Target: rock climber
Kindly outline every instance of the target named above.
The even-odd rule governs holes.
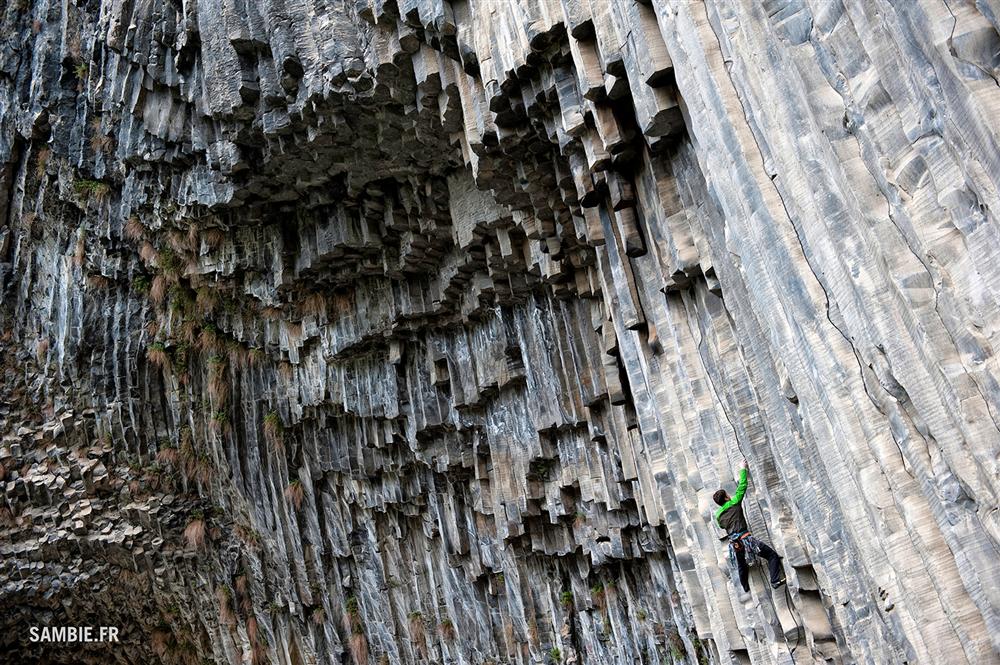
[[[771,586],[775,589],[780,588],[786,582],[781,562],[782,558],[766,543],[750,534],[742,506],[742,501],[746,492],[748,481],[748,465],[744,459],[735,495],[731,498],[723,488],[714,493],[713,500],[720,506],[715,514],[716,524],[727,532],[730,545],[730,561],[735,560],[740,582],[745,593],[749,593],[749,566],[753,564],[758,555],[767,560],[769,569]]]

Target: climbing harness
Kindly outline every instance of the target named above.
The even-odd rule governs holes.
[[[759,555],[760,545],[759,541],[751,535],[749,531],[745,531],[729,534],[729,560],[734,582],[738,583],[739,579],[738,568],[738,561],[737,552],[743,551],[745,560],[748,567],[753,566],[756,562]]]

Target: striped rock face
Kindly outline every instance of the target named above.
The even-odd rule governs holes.
[[[994,349],[1000,338],[1000,41],[996,3],[963,1],[692,0],[7,0],[0,19],[0,662],[320,665],[324,664],[991,663],[1000,661],[1000,367]],[[757,568],[742,599],[713,516],[717,489],[733,493],[744,458],[751,474],[742,506],[753,535],[780,553],[788,585],[773,591]]]

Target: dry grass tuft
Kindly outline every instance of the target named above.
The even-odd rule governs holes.
[[[155,263],[158,257],[158,252],[150,242],[146,241],[142,243],[139,254],[146,265],[151,266]]]
[[[169,465],[172,467],[176,467],[180,459],[180,454],[177,448],[173,447],[164,447],[157,452],[156,461],[162,464]]]
[[[300,306],[300,310],[303,316],[311,315],[318,316],[325,314],[326,308],[326,299],[321,293],[313,293],[302,299]]]
[[[97,153],[108,154],[115,143],[114,138],[105,134],[100,131],[101,127],[98,121],[97,130],[90,138],[90,149]]]
[[[286,322],[285,325],[286,336],[290,343],[299,342],[303,335],[303,325],[299,322]]]
[[[261,643],[259,643],[252,646],[251,655],[251,665],[264,665],[268,662],[266,646]]]
[[[36,171],[36,176],[40,179],[45,175],[48,162],[51,156],[51,150],[48,148],[42,148],[37,152]]]
[[[247,364],[251,366],[256,366],[263,362],[266,356],[266,355],[262,348],[255,347],[248,350],[247,359]]]
[[[206,245],[212,249],[217,249],[227,237],[225,231],[219,228],[211,228],[204,231],[201,236]]]
[[[218,405],[222,405],[226,404],[229,396],[229,385],[226,375],[226,363],[225,359],[219,356],[213,356],[209,361],[209,383],[208,385],[210,398]]]
[[[194,517],[188,524],[183,533],[185,539],[189,547],[195,549],[201,548],[205,544],[206,526],[203,518],[199,517]]]
[[[162,659],[167,656],[171,649],[171,635],[168,631],[157,629],[152,632],[151,637],[151,644],[154,651],[158,657]]]
[[[409,630],[411,639],[416,642],[418,650],[423,658],[426,658],[425,653],[426,646],[425,641],[425,625],[423,616],[420,611],[413,611],[408,616]]]
[[[260,313],[261,317],[267,320],[279,320],[282,316],[283,312],[282,308],[274,306],[266,306],[261,309]]]
[[[194,469],[194,478],[202,485],[206,485],[210,484],[215,472],[213,463],[207,454],[203,454],[198,456]]]
[[[249,358],[250,354],[248,349],[244,346],[235,342],[230,344],[227,350],[227,354],[230,367],[237,369],[245,367],[249,362]]]
[[[318,625],[322,625],[325,621],[325,610],[321,607],[317,607],[312,611],[311,618],[314,624]]]
[[[169,245],[174,252],[179,255],[183,255],[187,253],[196,251],[197,246],[192,247],[190,239],[190,235],[177,230],[171,230],[167,237]]]
[[[168,280],[164,275],[158,274],[153,277],[149,292],[150,299],[157,305],[161,305],[165,300],[168,288]]]
[[[442,638],[447,642],[454,640],[455,634],[455,630],[454,625],[450,618],[444,618],[438,626],[438,631]]]
[[[203,286],[198,289],[196,293],[196,299],[195,303],[198,311],[201,315],[206,316],[212,314],[219,304],[219,298],[216,290],[208,286]]]
[[[284,493],[286,498],[292,503],[296,511],[300,509],[304,499],[304,487],[300,480],[296,479],[289,484]]]
[[[232,593],[228,586],[220,585],[216,590],[216,596],[219,604],[220,622],[225,625],[232,626],[236,624],[236,616],[232,606]]]
[[[198,340],[198,344],[199,348],[206,352],[210,351],[214,351],[218,349],[219,337],[215,326],[211,324],[205,324],[201,329]]]
[[[248,580],[245,574],[240,574],[235,580],[235,587],[238,594],[243,595],[247,595],[248,585]]]
[[[77,267],[82,267],[84,263],[86,247],[85,237],[81,232],[78,236],[74,251],[73,260],[73,264]]]
[[[199,322],[192,319],[190,319],[183,322],[180,327],[180,336],[188,345],[196,345],[199,339],[200,327]]]
[[[222,434],[229,431],[229,418],[227,412],[220,409],[215,412],[212,416],[211,427],[214,432],[218,434]]]
[[[200,237],[198,224],[192,221],[188,226],[187,235],[187,244],[191,249],[192,252],[197,252],[199,248],[199,237]]]
[[[125,224],[123,233],[125,238],[129,240],[136,241],[144,237],[146,229],[137,216],[131,216]]]
[[[50,345],[50,341],[46,338],[38,341],[36,345],[36,358],[39,364],[44,364]]]
[[[270,411],[264,418],[264,430],[265,440],[277,451],[284,452],[283,424],[277,411]]]
[[[247,630],[248,640],[252,643],[257,643],[259,639],[259,629],[257,621],[254,616],[250,616],[247,621]]]
[[[362,633],[353,633],[349,639],[349,647],[352,657],[354,663],[360,665],[367,665],[369,657],[369,651],[366,636]]]
[[[95,289],[105,289],[110,287],[111,283],[110,279],[98,273],[92,273],[87,276],[87,283],[90,288]]]
[[[155,342],[149,346],[146,353],[148,361],[153,365],[161,369],[169,366],[169,357],[166,351],[165,345],[161,342]]]

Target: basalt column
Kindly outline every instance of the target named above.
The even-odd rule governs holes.
[[[691,663],[1000,663],[1000,367],[994,349],[1000,327],[1000,12],[989,0],[650,0],[9,0],[0,18],[0,662],[331,665],[335,663]],[[788,586],[773,591],[757,569],[742,600],[713,516],[713,491],[728,488],[745,458],[752,478],[744,505],[753,532],[782,554]],[[118,626],[119,643],[33,643],[29,626]]]

